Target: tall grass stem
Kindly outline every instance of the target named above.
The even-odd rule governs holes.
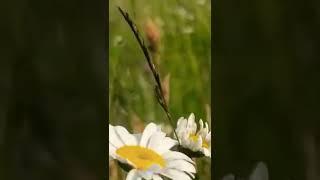
[[[164,110],[171,126],[172,126],[174,133],[178,141],[178,142],[180,146],[180,142],[175,130],[170,113],[168,107],[168,106],[164,97],[164,95],[160,79],[160,76],[156,68],[156,67],[152,61],[150,54],[149,54],[147,46],[146,46],[144,41],[138,30],[136,25],[131,18],[130,18],[128,13],[124,11],[119,7],[118,8],[119,10],[122,15],[130,27],[140,47],[141,48],[146,59],[149,67],[150,68],[154,78],[156,82],[155,88],[155,92],[158,102],[160,105]]]

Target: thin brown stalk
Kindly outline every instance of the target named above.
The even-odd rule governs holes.
[[[174,127],[170,113],[168,109],[168,106],[165,100],[165,99],[161,83],[160,76],[156,68],[156,67],[152,61],[151,57],[148,51],[148,49],[142,37],[139,32],[138,28],[137,27],[131,18],[130,18],[128,13],[124,11],[119,7],[118,8],[119,10],[122,15],[130,27],[140,47],[141,48],[146,59],[149,67],[150,68],[156,83],[155,88],[155,92],[158,102],[165,112],[168,120],[172,127],[174,131],[174,133],[180,145],[180,142],[178,137],[175,131]]]

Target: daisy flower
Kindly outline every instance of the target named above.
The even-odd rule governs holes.
[[[155,180],[161,180],[163,175],[164,176],[174,180],[191,180],[196,172],[193,161],[189,157],[182,153],[170,150],[173,146],[177,144],[177,141],[165,136],[166,134],[162,132],[160,127],[155,125],[153,122],[147,125],[142,134],[131,134],[123,127],[109,125],[109,156],[121,163],[128,165],[132,168],[127,175],[126,180],[142,180],[142,178],[148,180],[154,179]]]
[[[211,157],[211,132],[209,132],[209,129],[207,121],[204,128],[203,123],[203,122],[200,118],[199,122],[200,126],[198,132],[197,131],[197,125],[195,121],[195,117],[193,113],[192,112],[188,119],[186,119],[183,117],[179,118],[177,124],[176,132],[181,144],[181,146],[194,152],[200,152],[204,154],[206,156]]]

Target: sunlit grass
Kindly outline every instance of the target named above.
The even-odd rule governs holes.
[[[204,1],[198,0],[192,0],[181,1],[180,4],[176,1],[149,1],[145,0],[133,1],[120,1],[109,1],[109,113],[109,123],[124,126],[133,131],[141,131],[141,126],[151,121],[159,124],[164,123],[168,124],[165,114],[155,98],[154,89],[154,82],[151,74],[146,66],[146,62],[142,53],[132,33],[119,12],[117,8],[118,5],[127,10],[137,24],[142,33],[146,22],[149,18],[157,25],[160,31],[161,37],[159,53],[159,63],[158,67],[162,80],[170,73],[169,88],[169,108],[174,121],[182,116],[187,117],[192,111],[198,117],[206,121],[211,125],[211,119],[207,119],[209,112],[207,107],[211,107],[211,85],[210,81],[211,73],[211,51],[211,34],[210,1],[205,1],[204,5],[200,4]],[[208,179],[211,177],[210,168],[211,163],[209,159],[203,158],[197,161],[197,166],[199,175],[199,179]]]

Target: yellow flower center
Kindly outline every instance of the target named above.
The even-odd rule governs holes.
[[[189,137],[189,139],[193,141],[193,142],[197,142],[199,137],[198,135],[190,134]]]
[[[116,153],[121,157],[128,160],[132,163],[133,163],[136,169],[145,170],[146,170],[152,166],[153,165],[159,165],[160,167],[164,167],[165,165],[165,160],[159,154],[152,150],[144,147],[138,146],[124,146],[116,150]]]
[[[193,141],[193,142],[197,142],[199,137],[199,135],[190,134],[189,137],[189,139]],[[207,148],[209,148],[209,146],[208,142],[207,142],[203,139],[202,143],[202,147]]]
[[[204,140],[202,144],[202,147],[207,148],[209,148],[209,146],[208,142]]]

